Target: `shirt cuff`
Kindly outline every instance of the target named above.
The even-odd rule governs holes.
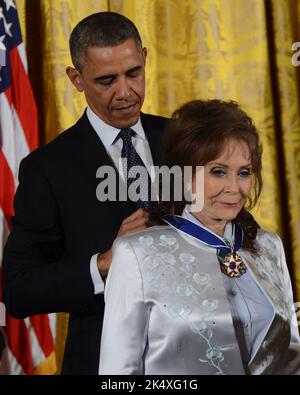
[[[98,253],[94,255],[93,255],[90,262],[90,271],[92,279],[94,286],[94,294],[96,295],[102,293],[104,293],[104,282],[99,272],[97,264],[97,258],[99,254]]]

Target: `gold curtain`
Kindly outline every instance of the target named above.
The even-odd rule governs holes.
[[[294,67],[291,61],[293,53],[291,49],[293,42],[300,41],[300,0],[105,0],[17,0],[21,17],[23,32],[25,32],[30,75],[39,107],[40,119],[41,143],[47,142],[76,121],[85,107],[83,96],[75,91],[65,75],[65,67],[71,64],[68,51],[68,40],[71,30],[80,19],[94,12],[108,10],[122,13],[135,22],[141,34],[144,44],[148,48],[147,69],[147,92],[143,111],[160,115],[169,116],[177,106],[189,100],[199,98],[216,98],[237,100],[253,118],[260,131],[263,148],[263,176],[264,186],[260,205],[252,212],[263,228],[280,234],[284,240],[286,252],[295,292],[295,300],[300,302],[300,92],[300,67]],[[59,315],[58,328],[57,351],[59,366],[61,360],[66,329],[66,316]]]

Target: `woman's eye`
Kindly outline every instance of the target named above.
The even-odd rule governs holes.
[[[226,171],[224,169],[220,168],[214,168],[210,171],[213,175],[218,176],[222,176],[226,174]]]
[[[239,173],[239,176],[243,177],[247,177],[251,175],[252,174],[250,170],[248,169],[243,169],[245,170],[241,170]]]

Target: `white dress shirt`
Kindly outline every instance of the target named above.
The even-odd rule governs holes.
[[[103,121],[87,106],[87,117],[93,128],[102,142],[108,154],[111,158],[117,169],[119,169],[119,160],[121,157],[121,153],[123,145],[122,139],[116,139],[120,131],[120,129],[110,126]],[[140,117],[138,122],[130,128],[137,134],[132,139],[133,146],[141,158],[147,169],[152,181],[153,181],[154,174],[151,170],[151,166],[153,166],[153,162],[150,147],[143,128]],[[90,272],[94,286],[95,294],[104,293],[104,283],[98,269],[97,262],[97,258],[101,251],[93,255],[90,262]],[[124,181],[124,175],[121,170],[120,175]]]

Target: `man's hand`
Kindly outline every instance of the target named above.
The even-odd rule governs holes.
[[[146,210],[142,209],[138,209],[138,210],[128,217],[124,219],[119,229],[117,236],[123,236],[127,234],[143,230],[147,227],[149,218],[149,214]],[[109,250],[103,253],[98,255],[97,262],[98,269],[103,279],[107,276],[111,262],[112,258],[112,247]]]

